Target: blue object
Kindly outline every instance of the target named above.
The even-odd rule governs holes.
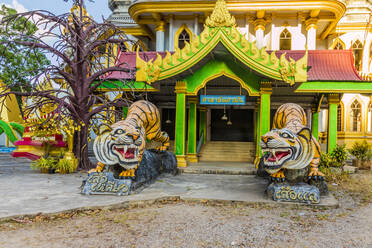
[[[112,172],[93,172],[88,175],[88,179],[86,180],[81,193],[86,195],[95,194],[116,194],[120,196],[123,195],[129,195],[132,182],[132,179],[115,179]]]
[[[320,201],[320,193],[318,188],[312,185],[307,184],[303,183],[292,185],[285,183],[273,183],[268,186],[267,191],[268,195],[273,197],[273,201],[278,201],[297,202],[309,204],[318,204]]]
[[[246,96],[244,95],[200,95],[200,104],[203,105],[245,105],[246,103]]]
[[[10,153],[16,149],[16,147],[0,147],[0,153]]]

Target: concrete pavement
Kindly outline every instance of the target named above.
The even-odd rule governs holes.
[[[183,173],[177,176],[165,175],[159,178],[156,182],[139,193],[128,196],[102,195],[94,195],[88,196],[79,194],[82,181],[87,177],[86,173],[76,173],[67,175],[55,174],[44,174],[31,170],[27,159],[19,158],[13,158],[8,155],[0,155],[0,219],[5,219],[21,215],[32,215],[40,213],[47,214],[81,208],[108,207],[122,204],[152,201],[163,198],[176,199],[186,201],[216,202],[250,204],[279,204],[265,197],[264,191],[267,184],[266,180],[250,175],[187,174]],[[338,207],[338,202],[332,195],[321,199],[320,207]],[[279,203],[290,205],[294,203]]]

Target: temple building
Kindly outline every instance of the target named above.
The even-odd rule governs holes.
[[[331,151],[336,145],[345,143],[349,146],[356,140],[363,139],[372,140],[372,83],[368,81],[372,74],[371,56],[372,48],[371,5],[369,1],[332,1],[326,0],[300,1],[226,1],[222,0],[212,1],[109,0],[109,6],[112,11],[109,21],[122,28],[134,43],[123,42],[120,47],[112,47],[113,56],[117,56],[116,63],[126,63],[136,71],[135,76],[124,73],[112,73],[107,80],[125,79],[135,83],[139,90],[146,91],[147,98],[162,110],[162,128],[170,135],[180,167],[190,162],[205,161],[231,161],[254,162],[260,157],[258,143],[260,136],[270,129],[273,116],[277,108],[284,103],[291,102],[299,104],[306,110],[309,127],[322,144],[323,151]]]

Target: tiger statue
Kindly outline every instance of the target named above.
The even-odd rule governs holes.
[[[158,108],[153,104],[144,100],[134,102],[129,108],[126,119],[117,122],[109,127],[101,128],[100,134],[94,139],[93,149],[95,156],[99,162],[98,161],[97,167],[89,172],[102,172],[106,164],[107,165],[119,165],[124,169],[119,175],[119,177],[134,177],[136,169],[137,169],[142,159],[146,143],[146,139],[156,141],[162,143],[162,145],[156,149],[163,151],[169,149],[169,137],[167,133],[160,130],[160,116]]]
[[[292,103],[287,103],[279,107],[275,114],[273,122],[273,129],[262,136],[259,144],[263,154],[263,167],[270,175],[272,180],[281,181],[285,181],[285,170],[296,170],[303,169],[309,165],[310,165],[310,170],[308,174],[309,178],[324,180],[324,174],[319,171],[318,167],[320,160],[320,146],[318,142],[311,133],[310,129],[306,127],[307,122],[305,112],[300,105]]]

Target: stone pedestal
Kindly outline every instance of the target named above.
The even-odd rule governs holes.
[[[288,183],[271,183],[267,189],[267,195],[275,201],[281,201],[294,202],[312,204],[316,204],[320,203],[320,193],[318,188],[312,185],[304,183],[300,183],[292,185]]]

